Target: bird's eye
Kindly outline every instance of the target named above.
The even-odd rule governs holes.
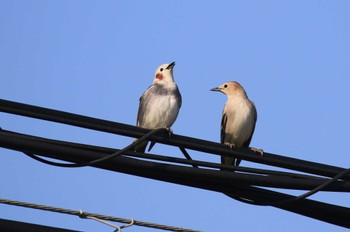
[[[229,86],[226,84],[225,83],[224,88],[227,88]]]
[[[164,69],[162,68],[160,68],[161,73]]]

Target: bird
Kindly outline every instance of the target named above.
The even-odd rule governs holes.
[[[174,71],[175,62],[171,62],[173,63],[160,65],[156,70],[152,84],[142,95],[139,100],[139,105],[136,126],[148,129],[166,128],[171,133],[171,127],[177,118],[182,104],[182,98],[178,87],[174,80],[173,69]],[[145,141],[135,146],[134,150],[138,152],[144,152],[146,148],[148,141]],[[151,143],[149,150],[150,150],[155,143]]]
[[[229,81],[215,88],[210,89],[211,91],[215,91],[223,93],[227,96],[227,101],[224,107],[222,115],[221,126],[221,143],[230,146],[231,149],[238,148],[248,148],[249,146],[254,132],[257,119],[257,112],[256,108],[254,104],[248,97],[245,90],[238,82],[234,81]],[[238,166],[242,160],[231,157],[221,156],[221,163],[224,165],[229,165]],[[251,148],[252,151],[258,152],[262,155],[262,149]]]

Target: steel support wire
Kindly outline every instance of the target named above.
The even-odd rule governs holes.
[[[332,177],[345,170],[345,169],[328,165],[272,154],[264,152],[263,157],[258,156],[253,152],[248,149],[240,149],[230,150],[225,145],[209,141],[173,134],[170,138],[157,135],[150,136],[149,140],[155,142],[199,151],[212,154],[235,157],[253,162],[309,173],[328,177]],[[84,116],[51,109],[24,104],[0,99],[0,112],[3,112],[55,122],[104,132],[138,138],[143,136],[151,130],[149,130],[125,124],[104,120]],[[350,173],[341,178],[343,179],[350,180]]]
[[[94,213],[84,212],[80,210],[74,210],[55,207],[25,202],[9,200],[0,198],[0,203],[10,205],[41,210],[70,215],[78,216],[83,219],[95,218],[98,219],[105,220],[122,223],[128,223],[133,222],[133,225],[151,228],[155,229],[171,231],[192,232],[199,232],[198,230],[194,230],[188,229],[172,226],[164,225],[148,222],[136,220],[131,220],[123,218],[98,214]]]
[[[293,196],[242,184],[241,180],[236,178],[238,173],[210,170],[158,163],[119,156],[105,162],[92,165],[96,167],[149,178],[179,184],[220,192],[228,194],[234,197],[248,200],[252,202],[273,202],[287,200],[293,198]],[[2,147],[20,151],[33,153],[70,162],[88,162],[106,156],[106,153],[93,151],[88,151],[84,149],[76,147],[72,144],[69,146],[59,145],[55,145],[22,136],[12,136],[1,131],[0,142]],[[277,205],[275,207],[337,225],[350,228],[350,221],[348,220],[350,212],[349,208],[329,204],[306,199],[301,199],[294,202]]]

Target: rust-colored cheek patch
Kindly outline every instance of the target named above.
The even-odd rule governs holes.
[[[156,76],[156,79],[161,80],[163,79],[163,75],[160,73],[159,72]]]

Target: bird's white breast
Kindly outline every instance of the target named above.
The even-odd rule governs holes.
[[[255,124],[255,112],[254,105],[248,99],[240,98],[233,99],[229,99],[225,106],[225,111],[227,115],[227,119],[225,131],[226,134],[224,142],[235,144],[236,147],[242,147],[243,143],[247,141],[253,132]]]
[[[176,100],[175,96],[171,94],[169,95],[161,95],[152,97],[145,122],[143,126],[143,127],[148,128],[171,127],[173,123],[174,123],[179,112],[179,104]]]

